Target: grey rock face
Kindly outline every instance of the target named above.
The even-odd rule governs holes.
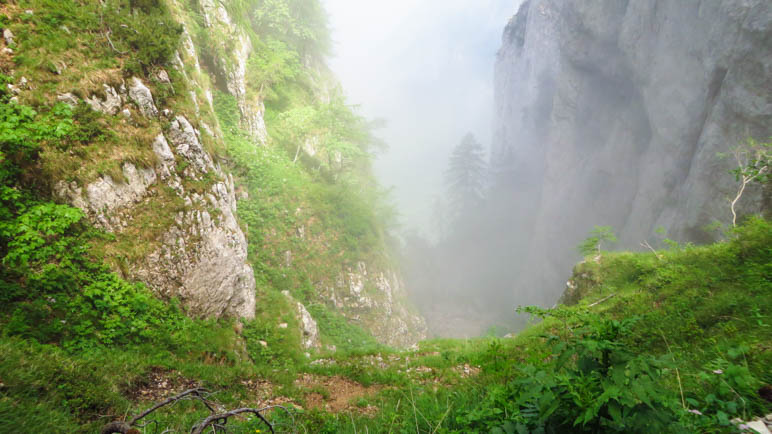
[[[587,0],[579,2],[564,0],[529,0],[507,26],[496,64],[496,119],[493,158],[512,155],[514,175],[509,199],[520,207],[512,219],[512,230],[522,232],[514,248],[513,261],[522,265],[517,291],[528,302],[553,303],[578,257],[570,253],[595,225],[612,225],[620,236],[620,247],[633,248],[643,241],[656,239],[654,228],[664,226],[670,238],[705,242],[711,238],[700,228],[715,221],[730,223],[728,197],[736,192],[735,180],[727,172],[733,164],[716,156],[750,137],[765,140],[772,135],[772,5],[766,0],[718,0],[706,2],[687,2],[679,0]],[[742,213],[759,212],[761,192],[755,188],[743,197]]]
[[[118,113],[123,102],[121,97],[118,93],[115,88],[103,83],[104,99],[97,95],[93,95],[85,100],[91,107],[94,110],[107,114],[114,115]]]
[[[204,20],[205,27],[216,29],[228,37],[228,48],[224,50],[231,54],[228,58],[218,58],[214,59],[217,75],[224,80],[229,93],[236,98],[241,115],[242,125],[259,143],[265,143],[267,139],[267,132],[264,120],[264,106],[261,100],[254,101],[247,98],[246,87],[246,72],[247,60],[252,50],[251,42],[248,36],[232,22],[227,11],[220,0],[203,0],[198,3]]]
[[[378,342],[403,349],[427,337],[428,330],[424,318],[417,313],[410,310],[406,292],[398,275],[389,269],[381,271],[374,269],[369,270],[366,262],[358,262],[355,267],[340,274],[334,287],[321,289],[319,292],[349,320],[362,326],[371,332]]]
[[[300,328],[302,344],[303,348],[307,350],[314,348],[321,348],[321,342],[318,327],[316,322],[302,303],[296,301],[289,292],[290,291],[282,291],[282,292],[296,308],[301,328]]]
[[[59,182],[55,188],[57,195],[68,200],[72,205],[81,208],[91,219],[93,223],[109,231],[118,230],[126,225],[125,216],[119,212],[142,200],[145,196],[149,187],[157,182],[156,172],[151,169],[138,168],[130,163],[126,163],[122,166],[123,180],[115,180],[111,177],[106,175],[86,186],[84,198],[82,188],[75,183]]]
[[[236,210],[235,188],[232,178],[213,165],[210,158],[201,147],[188,121],[180,117],[177,121],[177,128],[171,128],[178,148],[185,152],[179,156],[192,163],[186,171],[190,177],[211,170],[223,181],[215,183],[205,195],[186,193],[175,167],[176,157],[164,135],[157,136],[151,146],[159,161],[155,168],[138,168],[127,162],[123,167],[124,181],[116,181],[107,175],[87,185],[84,190],[75,183],[60,182],[55,189],[57,195],[85,212],[93,223],[111,232],[119,232],[131,222],[133,205],[151,199],[150,188],[160,180],[170,186],[186,203],[186,209],[177,213],[174,223],[161,237],[160,246],[130,271],[131,277],[143,281],[156,292],[166,297],[178,297],[190,314],[206,317],[235,316],[253,319],[255,311],[255,282],[252,268],[247,263],[247,243],[234,214]]]
[[[70,106],[70,107],[74,107],[77,106],[78,102],[79,102],[77,97],[73,94],[69,92],[67,93],[61,94],[57,96],[57,101],[62,102]]]
[[[147,117],[157,117],[159,112],[155,105],[152,95],[150,91],[138,77],[132,77],[128,92],[131,99],[135,103],[142,114]]]
[[[211,158],[208,153],[204,150],[196,132],[190,123],[184,116],[178,115],[171,123],[168,135],[169,140],[175,147],[175,151],[189,161],[194,168],[203,174],[214,168]],[[195,178],[195,173],[189,173],[188,175]]]

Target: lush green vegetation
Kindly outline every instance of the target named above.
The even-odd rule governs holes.
[[[348,106],[321,62],[330,41],[320,2],[303,0],[229,1],[226,7],[248,36],[254,50],[247,64],[247,98],[264,100],[270,140],[261,146],[244,130],[237,100],[223,91],[214,91],[213,112],[203,103],[196,118],[187,83],[168,63],[181,39],[180,4],[155,0],[23,0],[1,3],[3,25],[13,29],[18,41],[13,56],[0,58],[0,122],[0,432],[89,432],[194,384],[216,391],[213,399],[228,408],[279,402],[295,408],[296,429],[311,432],[736,432],[729,420],[770,412],[770,404],[758,398],[757,388],[772,383],[772,311],[772,225],[754,218],[734,230],[725,242],[703,247],[671,245],[670,250],[647,254],[600,253],[599,243],[614,236],[600,227],[583,251],[599,256],[576,267],[574,306],[548,310],[525,308],[540,321],[513,339],[436,340],[421,343],[419,350],[399,352],[385,347],[319,295],[359,261],[383,265],[393,212],[370,174],[371,155],[380,145],[369,123]],[[159,105],[219,127],[223,137],[201,134],[208,148],[236,176],[240,199],[237,213],[249,241],[249,259],[255,271],[259,297],[254,321],[190,319],[174,300],[160,300],[143,285],[125,280],[124,269],[147,253],[184,203],[172,192],[155,188],[152,202],[138,206],[130,229],[110,235],[91,226],[81,211],[51,198],[52,183],[63,180],[82,184],[106,174],[120,180],[123,162],[149,167],[156,163],[149,145],[165,122],[138,118],[132,123],[93,111],[85,103],[72,108],[55,102],[57,94],[70,91],[84,98],[135,74],[145,78]],[[198,403],[186,401],[153,414],[158,427],[184,432],[209,413]],[[323,348],[311,358],[303,354],[294,304],[281,293],[286,290],[305,305],[319,325]],[[225,56],[227,35],[192,30],[204,57]],[[315,398],[329,404],[341,391],[321,381],[331,378],[359,391],[337,411],[313,405]],[[13,101],[7,83],[18,83],[22,75],[34,83]],[[212,180],[184,180],[186,191],[204,192]],[[165,65],[173,84],[158,82],[154,74]],[[209,80],[187,66],[184,72],[200,84]],[[245,433],[261,429],[255,420],[240,422]],[[271,413],[273,422],[288,418],[285,414]],[[759,158],[747,167],[759,171]]]
[[[377,401],[382,411],[373,419],[330,415],[318,418],[315,427],[321,432],[376,431],[387,425],[392,432],[690,432],[739,432],[729,419],[768,414],[772,405],[759,396],[759,388],[770,383],[772,316],[769,302],[772,297],[772,224],[756,218],[734,232],[730,241],[702,247],[688,246],[648,254],[603,253],[597,262],[589,260],[576,268],[575,275],[582,298],[579,305],[548,310],[533,308],[523,309],[543,320],[512,339],[491,338],[475,341],[441,341],[421,343],[421,356],[412,363],[433,368],[432,376],[449,385],[420,381],[400,385],[400,389],[383,393]],[[481,366],[480,374],[458,384],[446,379],[448,368],[465,363]]]

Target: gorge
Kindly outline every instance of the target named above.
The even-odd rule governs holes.
[[[404,168],[445,174],[437,186],[415,185],[423,177],[397,172],[423,211],[392,204],[389,177],[376,169],[388,151],[377,122],[363,115],[329,64],[336,47],[325,0],[0,0],[0,376],[0,432],[265,432],[742,432],[771,424],[772,250],[770,151],[772,132],[772,6],[768,0],[524,0],[514,11],[491,0],[473,17],[463,1],[382,4],[373,10],[392,13],[403,45],[391,51],[359,42],[375,66],[391,55],[395,65],[358,78],[404,107],[400,135]],[[507,21],[496,55],[465,56],[456,42],[480,25]],[[449,125],[474,129],[440,151],[422,140]],[[438,90],[387,79],[401,69],[450,85]],[[494,68],[494,77],[464,81],[446,69],[452,63],[471,75]],[[485,112],[469,113],[490,95],[491,131],[477,131]],[[439,19],[430,26],[400,18],[413,9]],[[353,14],[358,33],[378,27]],[[433,69],[403,65],[425,58],[437,63]],[[735,148],[747,153],[743,167],[731,155]],[[487,49],[482,36],[463,49]],[[336,13],[363,6],[337,2]],[[411,231],[412,216],[424,214],[423,222]],[[421,50],[448,50],[445,57]]]

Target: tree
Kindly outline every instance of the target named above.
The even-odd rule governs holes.
[[[601,250],[601,246],[604,241],[607,241],[612,243],[618,241],[611,226],[595,226],[593,230],[590,232],[590,236],[581,243],[578,247],[580,253],[585,256],[595,253],[600,254]]]
[[[451,211],[457,217],[479,208],[483,201],[485,184],[486,166],[484,159],[484,150],[472,134],[468,133],[454,149],[451,155],[448,169],[445,173]]]
[[[767,143],[760,143],[750,138],[744,145],[738,146],[732,149],[731,152],[739,166],[730,172],[735,175],[738,182],[740,182],[740,186],[734,199],[730,202],[730,206],[733,218],[731,223],[736,227],[737,212],[735,208],[737,203],[742,196],[748,184],[755,182],[765,184],[769,182],[770,178],[770,165],[772,165],[772,140]]]

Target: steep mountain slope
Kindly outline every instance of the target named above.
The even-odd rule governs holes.
[[[94,241],[94,251],[126,279],[142,282],[159,297],[178,300],[191,316],[255,318],[256,305],[265,315],[272,311],[262,306],[267,292],[289,290],[314,324],[312,317],[337,318],[369,330],[382,343],[408,346],[422,336],[422,320],[409,310],[399,278],[386,253],[383,225],[375,211],[380,202],[369,166],[372,139],[365,123],[345,105],[333,78],[324,65],[324,40],[328,36],[318,4],[202,1],[198,2],[116,1],[97,4],[68,1],[55,6],[44,1],[22,1],[3,4],[5,45],[2,71],[9,76],[12,101],[44,112],[57,103],[70,106],[76,124],[93,123],[102,136],[77,147],[43,146],[38,165],[25,168],[27,179],[36,179],[38,195],[79,207],[92,225],[109,235]],[[320,325],[324,342],[335,345],[335,327],[328,321]],[[266,99],[271,118],[266,129]]]
[[[510,229],[523,235],[513,237],[511,251],[522,260],[516,290],[526,302],[553,303],[562,289],[568,271],[577,258],[569,253],[594,225],[612,225],[620,235],[622,247],[633,248],[646,239],[654,240],[656,227],[664,227],[669,237],[680,240],[708,241],[714,236],[702,228],[715,222],[730,223],[728,198],[735,196],[737,185],[727,172],[735,162],[716,156],[751,138],[766,141],[772,134],[772,8],[768,2],[727,0],[704,2],[660,1],[592,1],[526,0],[505,30],[496,66],[496,122],[492,164],[507,165],[510,187],[504,199],[514,205],[508,222]],[[741,215],[769,208],[769,192],[756,187],[746,193],[741,203]]]

